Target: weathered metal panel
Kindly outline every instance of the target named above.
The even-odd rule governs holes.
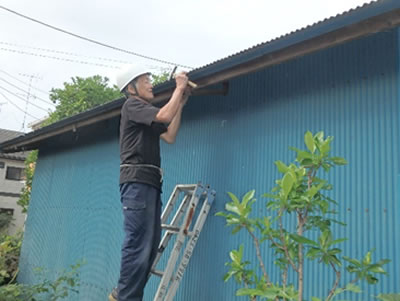
[[[229,250],[244,244],[246,257],[254,263],[256,259],[252,241],[244,232],[231,236],[222,219],[213,215],[218,211],[223,210],[228,190],[240,195],[253,188],[257,191],[258,200],[254,205],[255,214],[266,215],[265,200],[258,196],[272,188],[278,175],[273,164],[275,160],[290,162],[294,157],[288,146],[303,147],[302,138],[306,130],[317,131],[322,130],[328,135],[334,136],[333,153],[350,161],[348,166],[334,169],[327,177],[335,186],[331,196],[340,203],[338,219],[347,223],[347,227],[334,227],[337,237],[348,237],[349,241],[341,245],[345,255],[361,258],[369,249],[375,248],[374,258],[389,258],[393,260],[387,267],[390,276],[381,277],[378,285],[373,288],[363,287],[364,293],[359,296],[347,296],[352,300],[367,300],[381,292],[393,292],[399,289],[400,274],[399,221],[399,91],[397,30],[393,30],[349,43],[233,80],[227,96],[194,97],[185,108],[180,134],[175,145],[162,144],[163,165],[166,175],[163,199],[165,203],[174,186],[179,183],[195,183],[200,180],[217,190],[217,197],[201,235],[177,294],[176,300],[242,300],[233,293],[237,287],[233,281],[224,284],[222,278],[227,269],[223,264],[229,260]],[[118,145],[115,137],[92,144],[79,146],[60,152],[41,152],[37,168],[21,259],[21,281],[30,282],[35,279],[29,268],[33,266],[42,266],[54,273],[81,258],[87,262],[82,268],[82,284],[79,300],[102,300],[117,281],[122,233],[122,220],[118,191]],[[312,264],[306,264],[306,300],[310,295],[324,297],[334,280],[332,272]],[[271,251],[265,242],[262,246],[262,255],[273,279],[278,279],[278,272],[274,268]],[[151,300],[157,284],[153,278],[146,289],[145,300]],[[345,275],[342,281],[350,281]]]

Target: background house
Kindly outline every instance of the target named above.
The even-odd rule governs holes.
[[[222,279],[230,250],[244,244],[246,258],[256,261],[252,242],[243,232],[232,236],[220,217],[215,217],[214,213],[221,211],[228,200],[227,190],[240,195],[254,188],[259,196],[271,189],[278,174],[273,164],[274,160],[291,161],[294,157],[288,146],[303,147],[303,135],[308,130],[315,132],[321,130],[335,138],[332,153],[348,160],[349,166],[334,169],[327,177],[334,186],[331,197],[339,202],[339,219],[347,223],[347,227],[335,226],[336,237],[348,237],[350,242],[340,245],[347,256],[360,258],[370,249],[375,248],[374,258],[388,258],[393,260],[386,268],[390,276],[379,278],[379,285],[363,288],[362,295],[345,297],[354,300],[369,300],[380,292],[396,292],[400,286],[400,245],[399,166],[400,36],[400,1],[383,0],[346,13],[192,71],[188,76],[202,87],[185,108],[179,138],[174,146],[162,144],[163,167],[166,173],[163,198],[164,203],[177,183],[195,183],[200,180],[217,191],[217,197],[180,286],[176,300],[242,300],[234,295],[236,285],[233,281],[225,284]],[[21,257],[19,282],[33,283],[36,279],[31,267],[40,266],[49,269],[50,276],[83,258],[88,262],[82,267],[80,294],[72,300],[103,300],[117,281],[122,237],[122,219],[118,188],[119,163],[118,130],[119,110],[125,100],[117,100],[0,145],[6,152],[39,148],[39,154]],[[334,274],[313,264],[306,264],[306,300],[312,295],[325,296],[334,280]],[[262,253],[267,268],[275,280],[278,276],[272,261],[272,250],[264,243]],[[162,101],[171,91],[174,84],[170,82],[156,87],[157,100]],[[146,289],[146,300],[151,300],[157,286],[157,279],[152,279]],[[264,201],[259,197],[259,201],[254,204],[255,212],[267,214]],[[352,280],[344,276],[343,281]]]
[[[23,152],[13,153],[8,154],[0,152],[0,213],[12,215],[13,219],[9,227],[8,234],[14,234],[23,227],[26,215],[22,213],[22,208],[16,204],[20,196],[21,190],[24,185],[24,170],[25,168],[24,163],[27,153]],[[6,141],[18,137],[24,133],[2,129],[0,129],[0,144]]]

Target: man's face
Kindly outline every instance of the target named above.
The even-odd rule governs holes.
[[[149,101],[153,99],[154,97],[152,90],[153,86],[149,75],[143,75],[138,78],[136,86],[138,95],[142,98]]]

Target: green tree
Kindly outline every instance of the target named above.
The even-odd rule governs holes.
[[[30,152],[26,159],[25,160],[25,184],[22,190],[20,198],[16,203],[22,207],[22,212],[25,213],[27,212],[27,208],[29,203],[32,186],[33,177],[36,164],[37,157],[38,155],[38,151],[37,150]]]
[[[159,85],[160,84],[168,80],[169,78],[170,73],[168,72],[163,72],[159,74],[151,74],[152,82],[153,86]]]
[[[234,278],[242,287],[235,293],[239,296],[248,296],[252,301],[259,297],[263,300],[303,300],[305,260],[316,262],[331,270],[335,279],[325,296],[312,297],[312,301],[330,301],[340,294],[347,291],[357,293],[361,291],[357,284],[363,281],[369,284],[377,284],[376,274],[387,274],[383,268],[390,260],[384,259],[373,263],[371,250],[360,260],[343,256],[340,246],[347,238],[335,238],[331,228],[334,223],[346,226],[332,217],[336,212],[331,206],[339,204],[324,193],[333,189],[332,185],[317,176],[321,170],[327,172],[333,167],[347,164],[345,159],[330,155],[332,137],[324,137],[323,131],[314,135],[309,131],[303,137],[307,150],[292,148],[297,154],[296,161],[288,165],[279,160],[275,162],[276,166],[282,177],[276,180],[276,184],[271,193],[262,195],[270,200],[266,203],[266,207],[269,211],[269,215],[259,218],[251,218],[252,205],[256,200],[254,190],[248,191],[241,200],[233,193],[229,193],[231,200],[225,207],[226,211],[216,214],[224,217],[228,226],[233,226],[232,234],[245,230],[253,240],[258,264],[253,264],[248,261],[243,261],[244,247],[240,246],[238,250],[230,251],[231,262],[227,263],[230,268],[224,279]],[[261,244],[265,242],[269,242],[269,246],[274,250],[275,259],[274,263],[281,274],[281,280],[276,283],[272,282],[261,255]],[[352,275],[351,280],[343,283],[341,268],[346,263],[346,271]],[[296,225],[284,223],[293,218],[296,217]],[[296,283],[289,283],[288,279],[296,279]]]
[[[52,89],[50,93],[50,98],[56,105],[56,110],[51,113],[44,125],[48,125],[65,118],[72,116],[90,109],[94,107],[116,99],[122,96],[121,94],[116,86],[112,87],[108,85],[109,81],[108,78],[95,75],[95,76],[84,78],[78,76],[71,78],[72,83],[64,82],[64,88],[60,89]]]
[[[56,110],[49,115],[48,119],[43,122],[42,127],[49,125],[63,119],[77,114],[90,109],[94,107],[116,99],[122,96],[121,94],[116,86],[110,88],[108,78],[97,75],[85,78],[75,77],[71,78],[71,83],[64,82],[64,88],[60,89],[51,89],[50,98],[56,105]],[[23,212],[27,212],[30,198],[34,171],[38,154],[37,151],[33,151],[28,156],[25,163],[26,184],[22,190],[22,194],[18,202],[19,205],[23,208]]]

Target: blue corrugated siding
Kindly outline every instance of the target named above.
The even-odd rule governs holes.
[[[252,263],[256,261],[252,242],[243,232],[232,237],[222,218],[213,216],[215,212],[222,210],[227,199],[226,190],[241,195],[250,189],[256,189],[258,196],[271,189],[278,175],[272,163],[277,159],[290,163],[294,156],[287,146],[303,147],[302,138],[306,130],[316,131],[324,130],[327,135],[335,136],[332,153],[347,158],[349,166],[334,169],[327,177],[335,185],[331,196],[340,203],[338,219],[347,223],[347,227],[335,227],[337,237],[349,237],[349,242],[342,244],[343,254],[353,257],[361,257],[370,249],[375,248],[374,258],[389,258],[393,260],[387,267],[390,276],[380,278],[379,284],[371,288],[363,287],[365,292],[358,296],[347,296],[352,300],[370,300],[380,292],[394,292],[400,288],[399,203],[399,91],[398,32],[394,30],[355,41],[230,81],[229,96],[194,97],[185,109],[179,138],[174,146],[162,145],[163,164],[166,174],[163,200],[167,199],[175,184],[202,181],[217,190],[217,197],[178,292],[176,300],[245,300],[234,296],[236,285],[232,280],[225,285],[222,280],[229,251],[244,242],[246,256]],[[20,280],[30,282],[34,277],[26,267],[42,266],[55,271],[84,257],[88,263],[82,267],[82,283],[80,300],[102,300],[117,280],[119,265],[119,249],[122,238],[122,220],[118,198],[118,146],[115,138],[59,153],[41,154],[37,168],[25,239],[22,252]],[[335,278],[329,270],[311,264],[306,264],[306,299],[312,295],[324,297]],[[262,248],[266,266],[275,280],[279,276],[273,265],[271,250],[264,244]],[[254,206],[255,213],[267,214],[264,200],[260,199]],[[157,283],[151,280],[146,291],[146,300],[151,300]],[[345,275],[342,281],[350,281]]]

